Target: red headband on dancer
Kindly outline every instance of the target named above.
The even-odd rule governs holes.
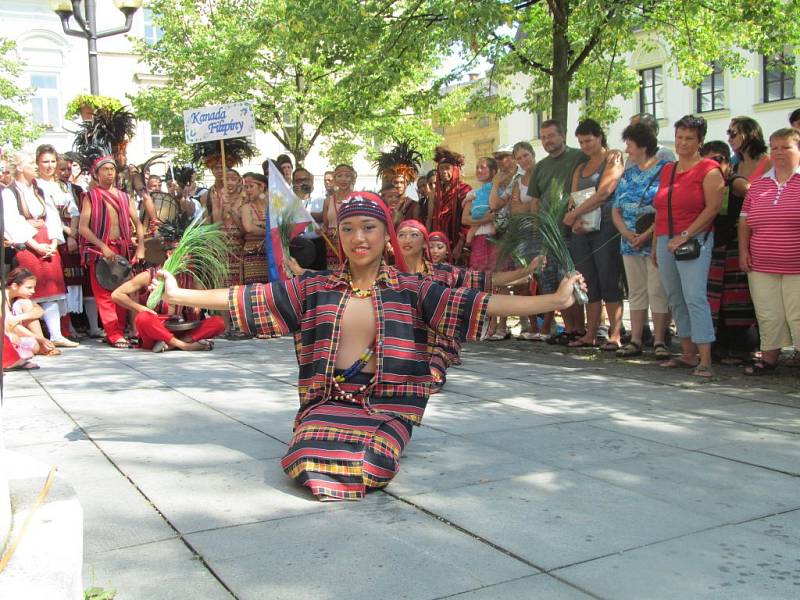
[[[430,250],[430,244],[434,242],[439,242],[445,244],[447,251],[447,257],[448,261],[452,261],[451,254],[451,245],[448,236],[444,232],[438,231],[433,231],[428,236],[428,246]]]
[[[346,197],[338,211],[337,222],[341,223],[344,219],[355,216],[365,216],[374,218],[384,223],[389,235],[391,245],[395,252],[395,265],[399,271],[406,272],[407,268],[404,260],[399,250],[399,245],[390,212],[388,208],[379,196],[371,192],[353,192]],[[344,257],[343,247],[339,239],[339,250],[340,256]]]
[[[112,155],[104,155],[95,160],[92,164],[90,172],[93,174],[96,174],[98,169],[104,164],[109,163],[113,164],[116,169],[116,161]]]
[[[403,228],[412,228],[418,230],[423,235],[424,243],[424,249],[426,253],[426,257],[430,259],[429,236],[427,229],[423,223],[415,219],[409,219],[401,222],[397,227],[398,234]]]

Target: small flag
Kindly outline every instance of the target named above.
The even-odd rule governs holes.
[[[287,276],[283,264],[284,255],[289,253],[289,242],[302,233],[313,219],[301,199],[297,197],[274,162],[270,159],[268,172],[269,188],[269,200],[267,204],[265,249],[267,261],[267,268],[270,281],[286,280]]]

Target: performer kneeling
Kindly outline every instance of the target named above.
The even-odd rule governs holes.
[[[569,306],[573,303],[573,286],[580,278],[579,274],[563,281],[556,294],[532,297],[492,296],[476,289],[450,288],[418,274],[407,274],[401,252],[395,252],[397,267],[388,266],[382,258],[388,241],[399,249],[389,211],[376,194],[359,192],[348,195],[338,213],[339,242],[347,261],[336,271],[309,272],[288,281],[211,290],[182,289],[169,273],[159,272],[165,280],[165,299],[176,304],[230,311],[232,323],[249,334],[295,335],[299,372],[300,409],[294,421],[294,432],[282,464],[284,471],[322,500],[360,500],[368,490],[386,486],[399,470],[399,459],[415,425],[420,424],[431,389],[428,329],[458,340],[476,340],[485,333],[489,316],[532,314]]]
[[[136,313],[134,324],[141,341],[139,347],[157,352],[173,349],[188,351],[213,350],[213,344],[211,339],[222,334],[225,329],[224,320],[219,315],[200,319],[199,311],[171,305],[162,300],[154,310],[146,307],[147,297],[152,283],[155,283],[155,269],[148,269],[116,288],[111,295],[113,302]],[[138,303],[132,297],[138,297]]]

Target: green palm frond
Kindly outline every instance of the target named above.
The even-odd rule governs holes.
[[[218,224],[203,224],[195,223],[187,227],[175,249],[165,262],[162,268],[177,277],[180,273],[191,273],[198,285],[205,289],[213,289],[223,286],[228,276],[228,249],[224,234]],[[164,281],[159,281],[149,297],[147,303],[148,308],[154,309],[160,300],[164,289]]]

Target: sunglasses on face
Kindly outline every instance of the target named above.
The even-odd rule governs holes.
[[[731,129],[728,129],[726,133],[729,138],[732,137],[739,135],[739,132],[735,130]]]
[[[706,157],[720,164],[725,161],[724,157],[719,155],[713,155],[715,156],[710,156]]]

